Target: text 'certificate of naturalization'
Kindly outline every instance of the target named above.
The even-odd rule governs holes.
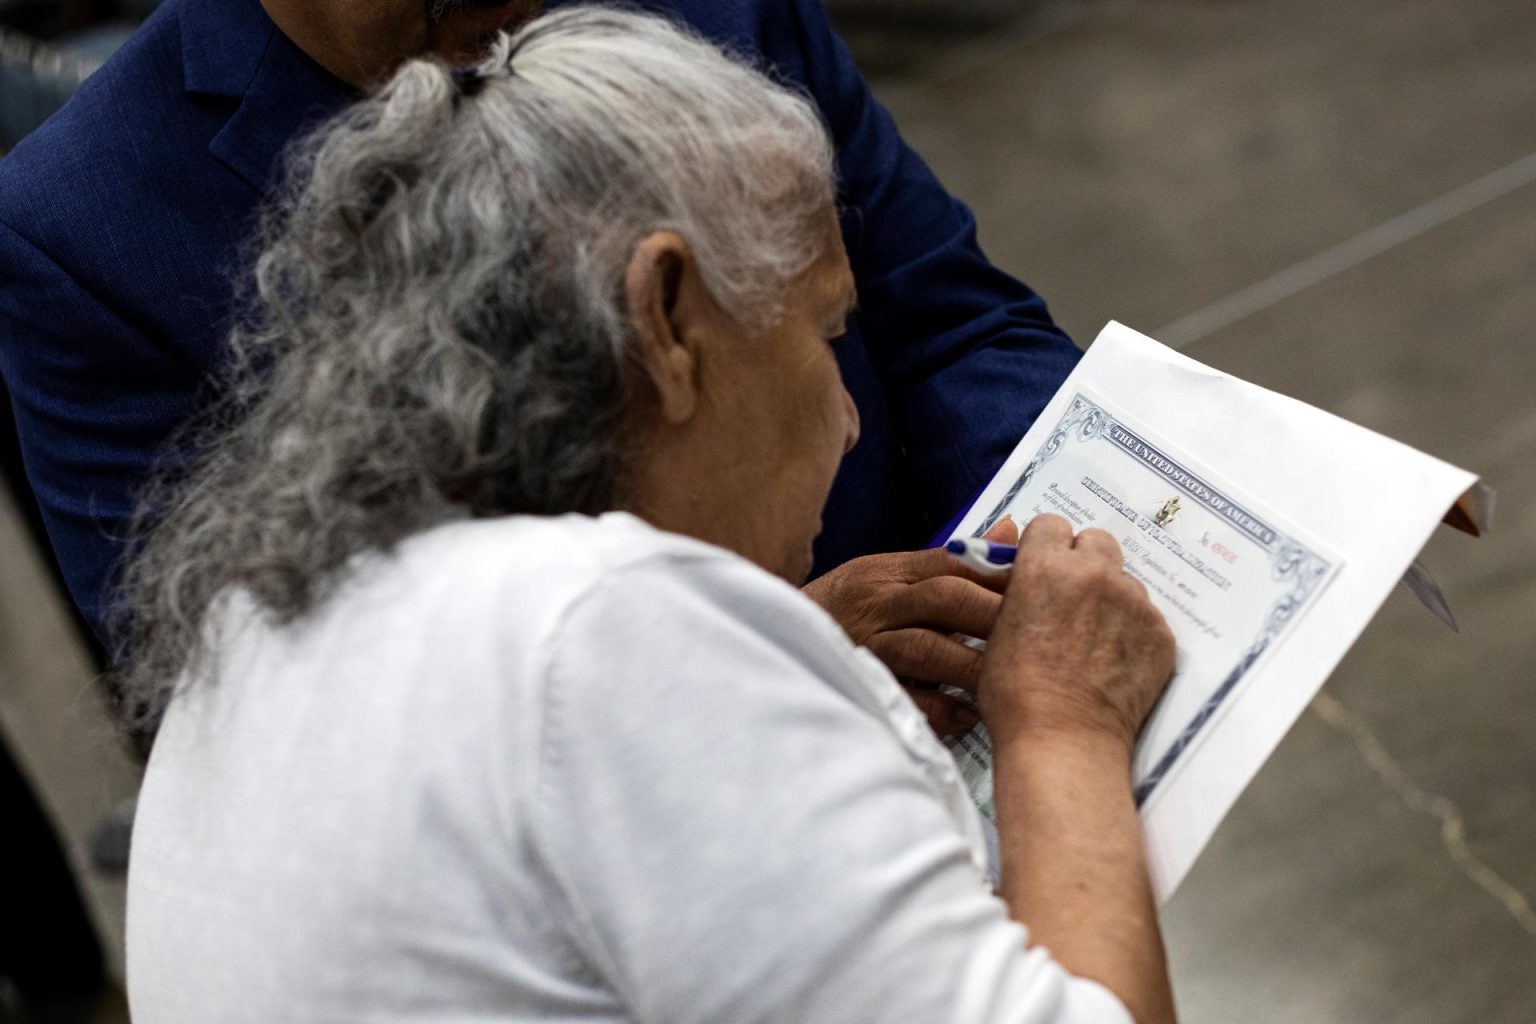
[[[1139,807],[1153,800],[1241,688],[1256,664],[1286,639],[1340,566],[1340,559],[1174,447],[1085,389],[1074,393],[1064,415],[1002,497],[967,533],[978,537],[1006,514],[1022,525],[1043,512],[1063,516],[1077,529],[1095,527],[1111,533],[1123,547],[1125,571],[1143,583],[1177,639],[1177,667],[1173,679],[1143,730],[1133,761],[1133,790]],[[991,817],[991,751],[984,729],[979,728],[956,744],[957,761],[984,814]]]

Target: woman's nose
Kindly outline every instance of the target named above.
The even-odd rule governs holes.
[[[844,451],[845,456],[851,451],[859,439],[861,426],[859,413],[856,405],[850,393],[843,386],[842,395],[847,423],[847,433]]]

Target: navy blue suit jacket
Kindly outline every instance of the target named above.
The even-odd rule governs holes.
[[[256,0],[169,0],[67,106],[0,162],[0,369],[10,389],[26,466],[72,596],[88,620],[96,622],[138,487],[169,431],[189,416],[221,362],[245,238],[290,138],[347,102],[350,92],[279,34]],[[819,572],[859,554],[919,546],[991,476],[1079,356],[1032,290],[991,266],[977,247],[973,218],[902,141],[887,112],[875,101],[817,0],[654,0],[645,5],[681,18],[700,32],[803,86],[818,105],[838,147],[844,235],[857,282],[861,310],[837,353],[864,430],[835,483],[817,550]]]

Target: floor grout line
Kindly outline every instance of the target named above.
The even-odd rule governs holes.
[[[1325,692],[1320,692],[1309,707],[1323,722],[1352,740],[1364,762],[1410,811],[1437,819],[1440,824],[1440,839],[1451,861],[1465,877],[1498,902],[1513,920],[1532,937],[1536,937],[1536,912],[1523,892],[1505,879],[1472,851],[1466,840],[1464,815],[1451,799],[1426,793],[1381,742],[1368,720]]]
[[[1167,324],[1153,332],[1153,336],[1166,345],[1179,350],[1457,218],[1536,181],[1536,152],[1386,221]]]

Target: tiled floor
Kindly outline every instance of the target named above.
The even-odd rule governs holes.
[[[1443,629],[1407,596],[1395,594],[1236,808],[1166,913],[1170,950],[1185,1024],[1528,1022],[1536,1019],[1536,917],[1523,902],[1536,894],[1536,227],[1536,9],[1523,0],[1358,0],[1347,5],[1315,0],[1071,4],[1047,33],[1038,15],[1002,32],[941,46],[876,84],[910,140],[976,211],[989,252],[1045,293],[1058,317],[1084,343],[1111,317],[1183,345],[1193,357],[1326,408],[1482,473],[1501,493],[1496,532],[1478,541],[1442,530],[1425,555],[1461,618],[1461,636]],[[1323,252],[1321,281],[1212,331],[1186,317]],[[1503,168],[1499,189],[1457,190]]]

